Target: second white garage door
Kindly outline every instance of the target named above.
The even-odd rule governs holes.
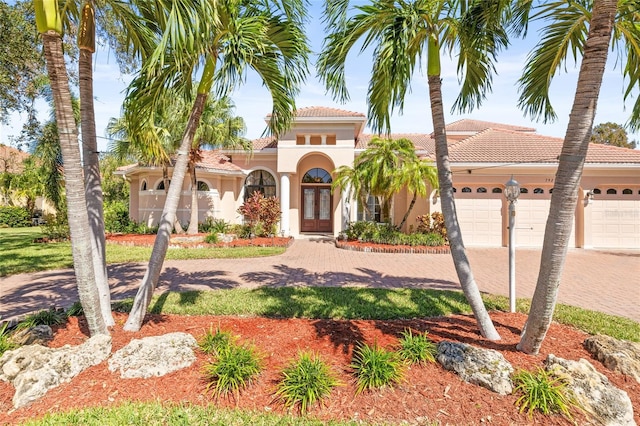
[[[460,199],[456,198],[455,203],[463,239],[465,246],[479,246],[500,247],[502,244],[502,218],[501,214],[502,200],[489,198],[479,199]]]

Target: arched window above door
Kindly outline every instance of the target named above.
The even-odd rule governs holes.
[[[245,191],[244,195],[246,199],[250,197],[256,192],[261,192],[264,197],[271,197],[276,196],[276,180],[272,174],[265,170],[255,170],[248,175],[245,181]]]
[[[332,178],[330,174],[326,170],[319,168],[314,168],[306,172],[302,179],[302,183],[323,183],[328,184],[332,183]]]

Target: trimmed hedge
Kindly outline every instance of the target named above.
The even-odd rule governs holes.
[[[31,226],[31,216],[28,210],[22,207],[12,206],[0,206],[0,227],[7,227],[11,228]]]

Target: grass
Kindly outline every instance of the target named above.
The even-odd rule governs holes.
[[[208,382],[207,389],[213,393],[215,397],[224,396],[232,393],[238,401],[240,391],[251,383],[251,381],[261,372],[261,359],[253,347],[246,345],[238,345],[230,342],[228,345],[217,348],[217,352],[216,359],[205,365],[204,369],[204,373]]]
[[[33,241],[44,236],[39,227],[31,227],[29,228],[0,228],[0,277],[29,272],[67,268],[71,268],[73,264],[70,242],[48,243],[37,243]],[[166,259],[173,260],[219,258],[236,258],[259,257],[281,254],[286,251],[286,247],[241,247],[237,248],[210,248],[168,249]],[[107,263],[123,263],[148,261],[151,253],[152,247],[129,246],[107,243]]]
[[[399,347],[398,352],[401,358],[410,364],[421,364],[432,363],[436,361],[437,347],[428,337],[428,333],[421,333],[414,335],[409,328],[402,333],[402,337],[399,341]]]
[[[521,413],[526,411],[530,418],[532,417],[534,412],[538,411],[545,415],[559,413],[571,419],[571,411],[578,408],[572,395],[566,384],[561,378],[553,376],[543,369],[539,369],[534,373],[524,370],[520,371],[513,376],[514,386],[515,384],[514,393],[521,394],[516,402]]]
[[[397,352],[390,351],[379,347],[375,344],[371,346],[366,344],[362,344],[354,350],[354,356],[351,367],[354,371],[356,378],[356,395],[365,391],[392,386],[402,381],[405,365]]]

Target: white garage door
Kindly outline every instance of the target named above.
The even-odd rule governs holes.
[[[591,217],[592,243],[594,248],[615,248],[640,249],[640,200],[629,200],[599,199],[597,195],[590,207],[592,211]]]
[[[516,209],[516,227],[515,243],[517,247],[542,247],[543,243],[547,217],[548,217],[550,200],[544,199],[521,199],[517,200]]]
[[[483,246],[500,247],[502,244],[502,221],[501,214],[502,200],[486,198],[484,199],[471,198],[467,199],[460,199],[456,198],[455,203],[463,239],[465,246]]]

